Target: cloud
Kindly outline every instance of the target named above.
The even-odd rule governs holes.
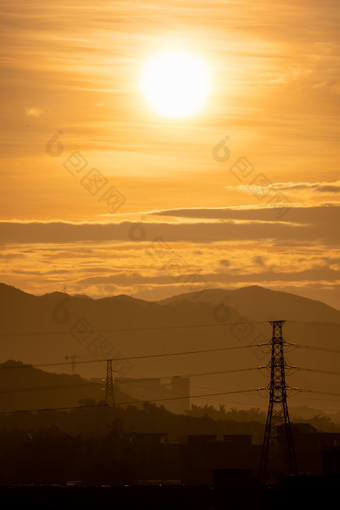
[[[230,260],[226,259],[220,259],[219,262],[220,265],[224,267],[229,267],[231,263],[230,264]]]
[[[128,245],[143,246],[152,245],[151,251],[171,249],[170,243],[187,243],[195,245],[202,243],[239,243],[252,242],[273,245],[282,245],[286,243],[290,245],[317,244],[325,246],[337,246],[340,241],[340,232],[338,226],[340,222],[340,205],[327,205],[311,207],[291,207],[282,219],[276,220],[278,209],[273,207],[261,208],[198,208],[169,210],[146,213],[144,222],[125,221],[106,223],[37,222],[0,222],[0,239],[5,243],[75,243],[85,241],[96,243],[111,243],[119,241]],[[181,221],[174,222],[172,218],[180,218]],[[163,217],[163,221],[158,220]]]
[[[43,112],[44,111],[39,108],[35,107],[28,107],[30,108],[26,108],[25,111],[27,117],[34,117],[38,118]]]
[[[313,183],[303,182],[295,183],[291,182],[285,183],[275,183],[273,187],[277,190],[294,192],[295,191],[312,191],[318,193],[340,193],[340,181],[335,181],[333,182],[317,182]]]
[[[210,288],[221,287],[228,288],[246,285],[263,285],[283,290],[296,288],[305,289],[308,296],[308,287],[316,289],[312,297],[317,297],[317,286],[322,285],[325,289],[322,295],[324,302],[331,296],[329,303],[340,307],[340,262],[339,243],[332,243],[332,231],[337,232],[338,219],[333,207],[334,222],[329,225],[322,210],[316,211],[316,216],[321,222],[314,222],[311,212],[305,217],[302,232],[288,225],[277,225],[266,222],[257,223],[250,221],[231,223],[218,220],[207,224],[199,221],[190,225],[144,222],[149,241],[137,241],[115,238],[110,241],[98,239],[63,242],[59,229],[57,243],[42,241],[46,232],[30,232],[31,224],[25,223],[26,232],[24,236],[22,230],[16,233],[15,242],[3,245],[3,255],[12,254],[14,246],[19,258],[14,261],[3,259],[0,280],[32,293],[38,295],[67,287],[68,292],[86,294],[95,297],[102,297],[114,294],[132,294],[153,299],[194,290],[194,285],[207,284]],[[254,235],[258,226],[267,229],[274,235],[276,229],[291,228],[291,239],[286,239],[280,245],[280,238],[248,241],[244,235]],[[327,247],[315,241],[318,235],[329,228]],[[155,241],[153,228],[160,227],[165,243]],[[234,237],[222,230],[215,231],[215,227],[230,227],[235,228]],[[81,236],[87,236],[95,231],[80,228]],[[219,242],[212,242],[212,236],[208,237],[209,229],[213,231]],[[34,238],[36,242],[19,241],[21,236]],[[191,234],[196,240],[183,240],[194,226]],[[49,235],[53,238],[55,225],[51,222]],[[204,241],[197,243],[197,237],[203,233]],[[69,238],[68,225],[64,225],[66,238]],[[126,237],[130,223],[124,223]],[[75,232],[78,226],[73,224],[71,232]],[[190,275],[199,276],[194,282]],[[109,233],[113,225],[107,225]]]
[[[273,192],[300,193],[310,192],[313,193],[327,193],[331,194],[340,192],[340,180],[336,181],[330,182],[284,182],[274,183],[266,185],[262,185],[261,188],[262,190],[269,189]],[[251,192],[251,184],[247,185],[225,186],[225,189],[229,191],[237,190],[248,193]]]
[[[186,218],[190,219],[223,220],[234,220],[278,223],[276,215],[277,208],[268,206],[259,205],[260,206],[204,208],[205,207],[195,208],[189,208],[167,209],[156,211],[150,211],[149,215],[155,215],[161,217]],[[334,202],[332,203],[325,203],[314,206],[306,205],[308,206],[292,205],[286,215],[279,221],[295,225],[301,225],[322,222],[326,222],[330,224],[340,220],[340,202]]]
[[[253,262],[257,265],[261,266],[265,266],[265,261],[264,257],[260,255],[257,255],[253,257]]]

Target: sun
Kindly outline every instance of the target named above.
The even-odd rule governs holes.
[[[163,51],[151,57],[145,64],[141,73],[140,88],[148,104],[154,111],[160,115],[171,118],[183,118],[197,113],[203,109],[211,90],[211,75],[209,67],[203,58],[191,52],[179,50]]]

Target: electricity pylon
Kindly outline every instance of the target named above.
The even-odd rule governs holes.
[[[79,357],[76,355],[72,355],[70,356],[66,356],[63,358],[67,361],[70,360],[71,362],[71,374],[74,375],[75,375],[76,371],[76,359]]]
[[[106,380],[106,391],[105,400],[107,404],[113,406],[114,404],[113,383],[113,382],[112,359],[107,359]]]
[[[297,474],[298,470],[287,404],[287,388],[285,378],[285,371],[286,365],[284,357],[284,346],[285,342],[282,336],[282,327],[285,321],[281,320],[277,321],[269,321],[273,328],[273,333],[271,341],[271,360],[269,365],[270,371],[270,383],[267,387],[269,391],[269,403],[263,444],[261,454],[259,476],[262,483],[278,481],[279,477],[289,474]]]

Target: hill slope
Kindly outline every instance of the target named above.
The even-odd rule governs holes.
[[[141,377],[166,377],[224,370],[252,368],[269,363],[269,348],[245,347],[268,342],[271,337],[271,327],[267,321],[273,319],[285,319],[289,321],[284,326],[284,337],[287,341],[339,349],[340,327],[340,312],[322,303],[287,293],[270,291],[261,287],[247,287],[235,290],[211,289],[198,294],[185,294],[158,302],[148,302],[125,296],[117,296],[96,300],[82,296],[71,296],[61,293],[33,296],[2,284],[0,288],[0,297],[3,313],[0,339],[1,345],[1,361],[16,359],[33,364],[64,362],[64,356],[77,355],[77,372],[86,378],[105,377],[105,362],[87,363],[109,357],[114,359],[115,375]],[[247,372],[192,377],[191,395],[253,389],[264,386],[268,383],[267,374],[255,370]],[[287,353],[287,361],[299,367],[321,370],[338,371],[339,355],[315,350],[298,349]],[[311,390],[336,392],[340,389],[337,375],[299,371],[289,374],[289,384]],[[266,406],[266,400],[257,393],[215,396],[215,402],[252,407],[256,405]],[[295,397],[296,405],[307,404],[330,409],[339,404],[316,395],[300,393]],[[207,352],[199,354],[143,358],[135,357],[195,350],[220,349],[233,346],[233,350]],[[193,399],[194,403],[212,403],[212,399]],[[72,368],[63,366],[50,369],[61,372]],[[115,358],[131,358],[135,359],[116,361]]]
[[[97,403],[105,400],[105,381],[99,381],[87,380],[76,374],[72,375],[47,372],[24,363],[12,360],[8,360],[7,362],[0,364],[0,391],[1,395],[0,404],[0,411],[43,409],[66,407],[70,407],[89,404],[91,400]],[[135,400],[115,387],[114,395],[116,402],[124,402]]]
[[[259,286],[251,286],[233,290],[217,289],[207,289],[200,293],[185,294],[172,297],[162,301],[164,304],[169,303],[176,303],[189,298],[216,304],[222,302],[237,310],[239,314],[247,317],[253,320],[284,320],[331,322],[340,323],[340,311],[333,308],[319,301],[306,298],[290,293],[270,290]]]

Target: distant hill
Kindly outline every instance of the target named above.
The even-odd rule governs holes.
[[[271,336],[271,327],[268,321],[274,319],[287,320],[283,332],[287,341],[321,347],[340,349],[340,312],[321,302],[256,286],[234,290],[212,289],[197,293],[184,294],[157,302],[149,302],[123,295],[94,300],[85,296],[71,296],[58,292],[36,297],[9,286],[0,283],[0,301],[3,314],[0,337],[1,363],[11,358],[34,364],[65,362],[65,356],[77,355],[76,371],[84,378],[105,377],[105,364],[101,359],[112,358],[116,377],[163,377],[263,366],[270,360],[268,347],[254,348],[245,346],[269,342]],[[191,395],[199,395],[264,387],[268,382],[268,374],[264,371],[254,371],[215,375],[193,376],[191,382]],[[288,348],[287,361],[296,366],[321,370],[339,371],[339,354],[312,350]],[[289,374],[288,383],[309,390],[340,392],[339,377],[333,374],[296,371]],[[238,407],[266,406],[266,398],[256,393],[219,396],[208,399],[193,399],[193,403],[204,404],[212,401]],[[294,398],[297,406],[309,405],[320,408],[339,410],[338,402],[327,396],[297,393]],[[177,356],[154,357],[119,361],[115,359],[215,348],[241,347],[241,349]],[[71,365],[47,368],[57,372],[71,372]]]
[[[290,293],[270,290],[259,286],[251,286],[233,290],[217,289],[209,289],[196,293],[178,295],[161,301],[165,304],[170,303],[176,303],[189,298],[202,302],[217,303],[223,302],[239,312],[240,315],[245,316],[249,319],[261,321],[266,320],[281,320],[279,319],[302,321],[312,321],[336,323],[340,323],[340,311],[333,308],[319,301],[306,298]]]
[[[76,374],[74,375],[50,373],[21,362],[12,360],[8,360],[7,362],[0,364],[0,411],[43,409],[78,406],[88,404],[92,400],[97,403],[105,400],[105,381],[91,381],[83,378]],[[116,402],[127,402],[132,400],[136,400],[123,393],[116,386],[114,394]]]

